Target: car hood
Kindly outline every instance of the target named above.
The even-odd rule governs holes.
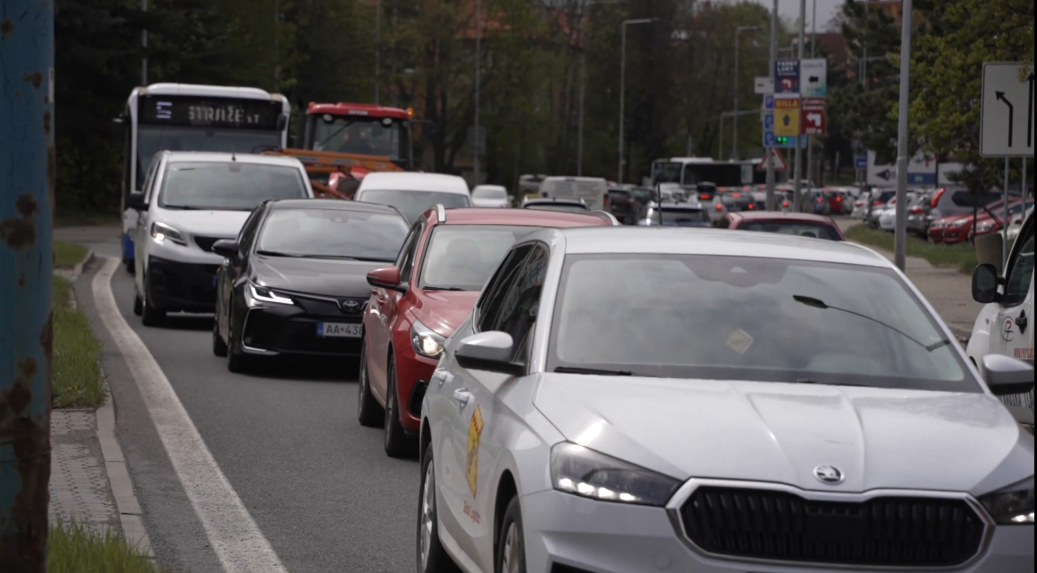
[[[366,278],[368,272],[393,264],[389,262],[382,263],[339,260],[299,259],[291,258],[254,256],[251,262],[251,277],[261,285],[284,291],[333,297],[369,298],[371,290]]]
[[[412,312],[415,318],[425,325],[446,338],[452,336],[455,330],[467,319],[479,297],[480,292],[421,291],[416,298],[416,303],[412,308]]]
[[[542,379],[534,399],[535,406],[570,441],[681,480],[692,478],[784,483],[807,490],[854,492],[893,488],[970,492],[979,495],[1033,477],[1033,437],[1022,431],[998,400],[986,395],[760,383],[619,378],[549,374]],[[847,477],[839,486],[824,485],[813,476],[814,469],[822,465],[837,466]]]
[[[189,211],[167,210],[163,209],[153,220],[171,226],[184,233],[194,236],[212,237],[222,239],[231,239],[236,238],[244,224],[250,215],[250,212],[242,211]]]

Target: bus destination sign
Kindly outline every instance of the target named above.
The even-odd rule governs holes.
[[[181,96],[158,96],[152,95],[140,97],[139,120],[140,124],[161,125],[278,131],[282,113],[282,102],[245,99]]]

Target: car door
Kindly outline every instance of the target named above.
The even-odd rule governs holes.
[[[489,424],[495,420],[495,402],[476,386],[491,386],[508,377],[484,372],[469,372],[455,365],[447,380],[439,380],[442,386],[434,392],[446,405],[435,410],[447,413],[441,431],[448,434],[438,441],[441,445],[436,455],[443,469],[442,475],[436,474],[442,485],[443,503],[440,507],[440,516],[444,526],[466,554],[484,570],[493,571],[493,563],[480,558],[479,549],[492,539],[493,516],[485,507],[492,507],[486,480],[492,478],[486,468],[492,468],[490,460],[496,458],[498,446],[482,440],[495,430]],[[515,248],[507,255],[477,303],[472,320],[454,336],[459,341],[474,333],[494,330],[509,294],[517,282],[532,249],[531,245],[522,245]],[[488,380],[476,381],[484,376]]]
[[[145,253],[148,243],[151,208],[139,212],[136,218],[136,227],[131,237],[134,243],[135,259],[136,263],[134,272],[136,285],[138,293],[144,293],[144,277],[147,259]],[[151,164],[145,179],[142,189],[146,205],[151,206],[154,199],[154,189],[160,166],[163,162],[155,159]]]
[[[1012,251],[1007,268],[1003,299],[998,317],[998,327],[991,332],[992,352],[1033,362],[1034,337],[1033,314],[1034,242],[1033,223],[1032,218],[1026,225],[1019,237]]]
[[[216,315],[221,334],[227,340],[231,339],[229,332],[232,327],[229,321],[230,315],[230,310],[234,305],[235,287],[247,273],[253,246],[257,238],[258,233],[267,210],[267,204],[255,209],[243,226],[237,238],[241,257],[235,260],[226,257],[217,274],[217,302]]]
[[[399,303],[403,295],[398,291],[382,288],[374,288],[365,326],[365,333],[370,347],[366,350],[368,360],[367,365],[369,380],[373,392],[384,406],[387,393],[387,378],[388,352],[392,336],[392,330],[399,313]],[[401,250],[395,266],[400,269],[401,284],[409,284],[419,246],[424,239],[425,221],[421,220],[414,224]]]

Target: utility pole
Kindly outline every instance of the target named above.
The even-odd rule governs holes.
[[[0,571],[7,573],[45,573],[48,532],[49,479],[51,464],[49,435],[53,344],[52,315],[54,167],[54,2],[49,0],[7,0],[0,14],[0,144]]]
[[[148,40],[148,32],[146,28],[142,32],[142,47],[143,53],[142,60],[141,83],[142,86],[148,86],[148,60],[147,56]],[[142,0],[142,11],[145,15],[148,12],[149,4],[148,0]]]
[[[482,15],[482,0],[477,0],[476,23],[477,30],[476,35],[476,59],[475,82],[475,104],[474,137],[473,135],[475,153],[474,154],[474,185],[479,185],[481,182],[481,155],[483,151],[482,147],[481,128],[481,118],[480,114],[481,110],[481,80],[482,46],[483,20]]]
[[[586,83],[586,45],[582,45],[582,49],[580,74],[581,76],[579,101],[578,146],[578,158],[577,175],[583,177],[584,148],[585,109]],[[581,30],[581,43],[583,39]]]
[[[275,6],[274,14],[275,18],[274,25],[274,41],[275,63],[274,70],[275,90],[280,91],[280,73],[281,69],[280,64],[280,24],[281,20],[280,9],[280,0],[275,0]]]
[[[814,150],[815,138],[812,136],[808,138],[807,153],[807,178],[815,184],[820,184],[820,178],[815,179],[814,176],[815,169],[814,164]],[[811,58],[816,58],[817,12],[817,0],[813,0],[812,34],[811,43]]]
[[[899,110],[897,191],[895,245],[895,264],[903,272],[906,267],[907,231],[907,219],[908,213],[907,194],[909,159],[909,123],[911,52],[913,12],[913,0],[903,0],[903,13]]]
[[[733,98],[734,102],[732,112],[736,114],[733,119],[733,137],[732,144],[731,159],[739,159],[738,142],[739,132],[738,134],[739,124],[737,113],[740,111],[739,105],[740,63],[740,37],[743,32],[760,30],[760,26],[744,26],[736,29],[735,38],[736,42],[733,90],[734,94]]]
[[[802,210],[803,199],[802,194],[803,158],[802,137],[797,135],[796,140],[795,152],[794,187],[794,195],[795,201],[793,210],[797,212]],[[800,6],[798,57],[801,63],[804,58],[805,45],[806,11],[807,0],[801,0]]]
[[[375,97],[374,101],[375,105],[380,105],[381,68],[381,51],[382,49],[381,34],[382,0],[376,0],[375,42],[376,51],[375,56]]]
[[[779,0],[774,0],[771,18],[770,45],[770,61],[769,74],[772,78],[772,80],[776,85],[777,79],[775,76],[775,71],[778,51],[779,17]],[[776,210],[775,194],[776,180],[776,175],[773,163],[770,159],[768,154],[767,169],[767,190],[766,203],[768,212]],[[767,153],[769,154],[774,151],[768,148]]]
[[[619,138],[618,161],[619,164],[616,184],[622,184],[624,179],[625,155],[625,103],[626,81],[627,41],[627,30],[628,26],[652,23],[656,19],[633,19],[623,21],[621,27],[621,78],[620,101],[619,132]]]

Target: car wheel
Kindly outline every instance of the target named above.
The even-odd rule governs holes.
[[[154,307],[148,300],[146,294],[142,298],[142,314],[141,312],[142,323],[146,326],[152,327],[160,325],[166,317],[166,313]],[[148,287],[147,280],[145,277],[145,294],[150,290]]]
[[[438,518],[436,498],[435,468],[432,443],[427,446],[423,457],[422,474],[417,525],[417,555],[416,560],[418,573],[458,573],[461,571],[445,551],[438,534]]]
[[[219,331],[219,322],[217,318],[214,318],[213,323],[212,344],[213,348],[213,352],[216,357],[227,357],[228,351],[228,347],[226,343],[223,339]]]
[[[390,356],[388,368],[388,381],[384,425],[385,436],[384,441],[384,448],[387,455],[393,458],[403,458],[411,456],[415,444],[414,440],[406,435],[400,421],[399,403],[397,393],[395,359]]]
[[[241,352],[240,345],[238,338],[235,333],[233,314],[229,314],[228,319],[228,336],[227,367],[229,372],[240,374],[248,372],[250,364],[249,358]]]
[[[378,427],[384,425],[385,412],[376,401],[370,388],[369,374],[368,370],[366,352],[366,343],[363,343],[361,351],[358,381],[358,420],[361,425],[367,427]]]
[[[134,315],[140,317],[143,313],[143,301],[139,294],[135,293],[134,297],[133,310]]]
[[[501,526],[499,552],[497,558],[497,573],[526,573],[523,526],[519,501],[517,496],[510,501]]]

